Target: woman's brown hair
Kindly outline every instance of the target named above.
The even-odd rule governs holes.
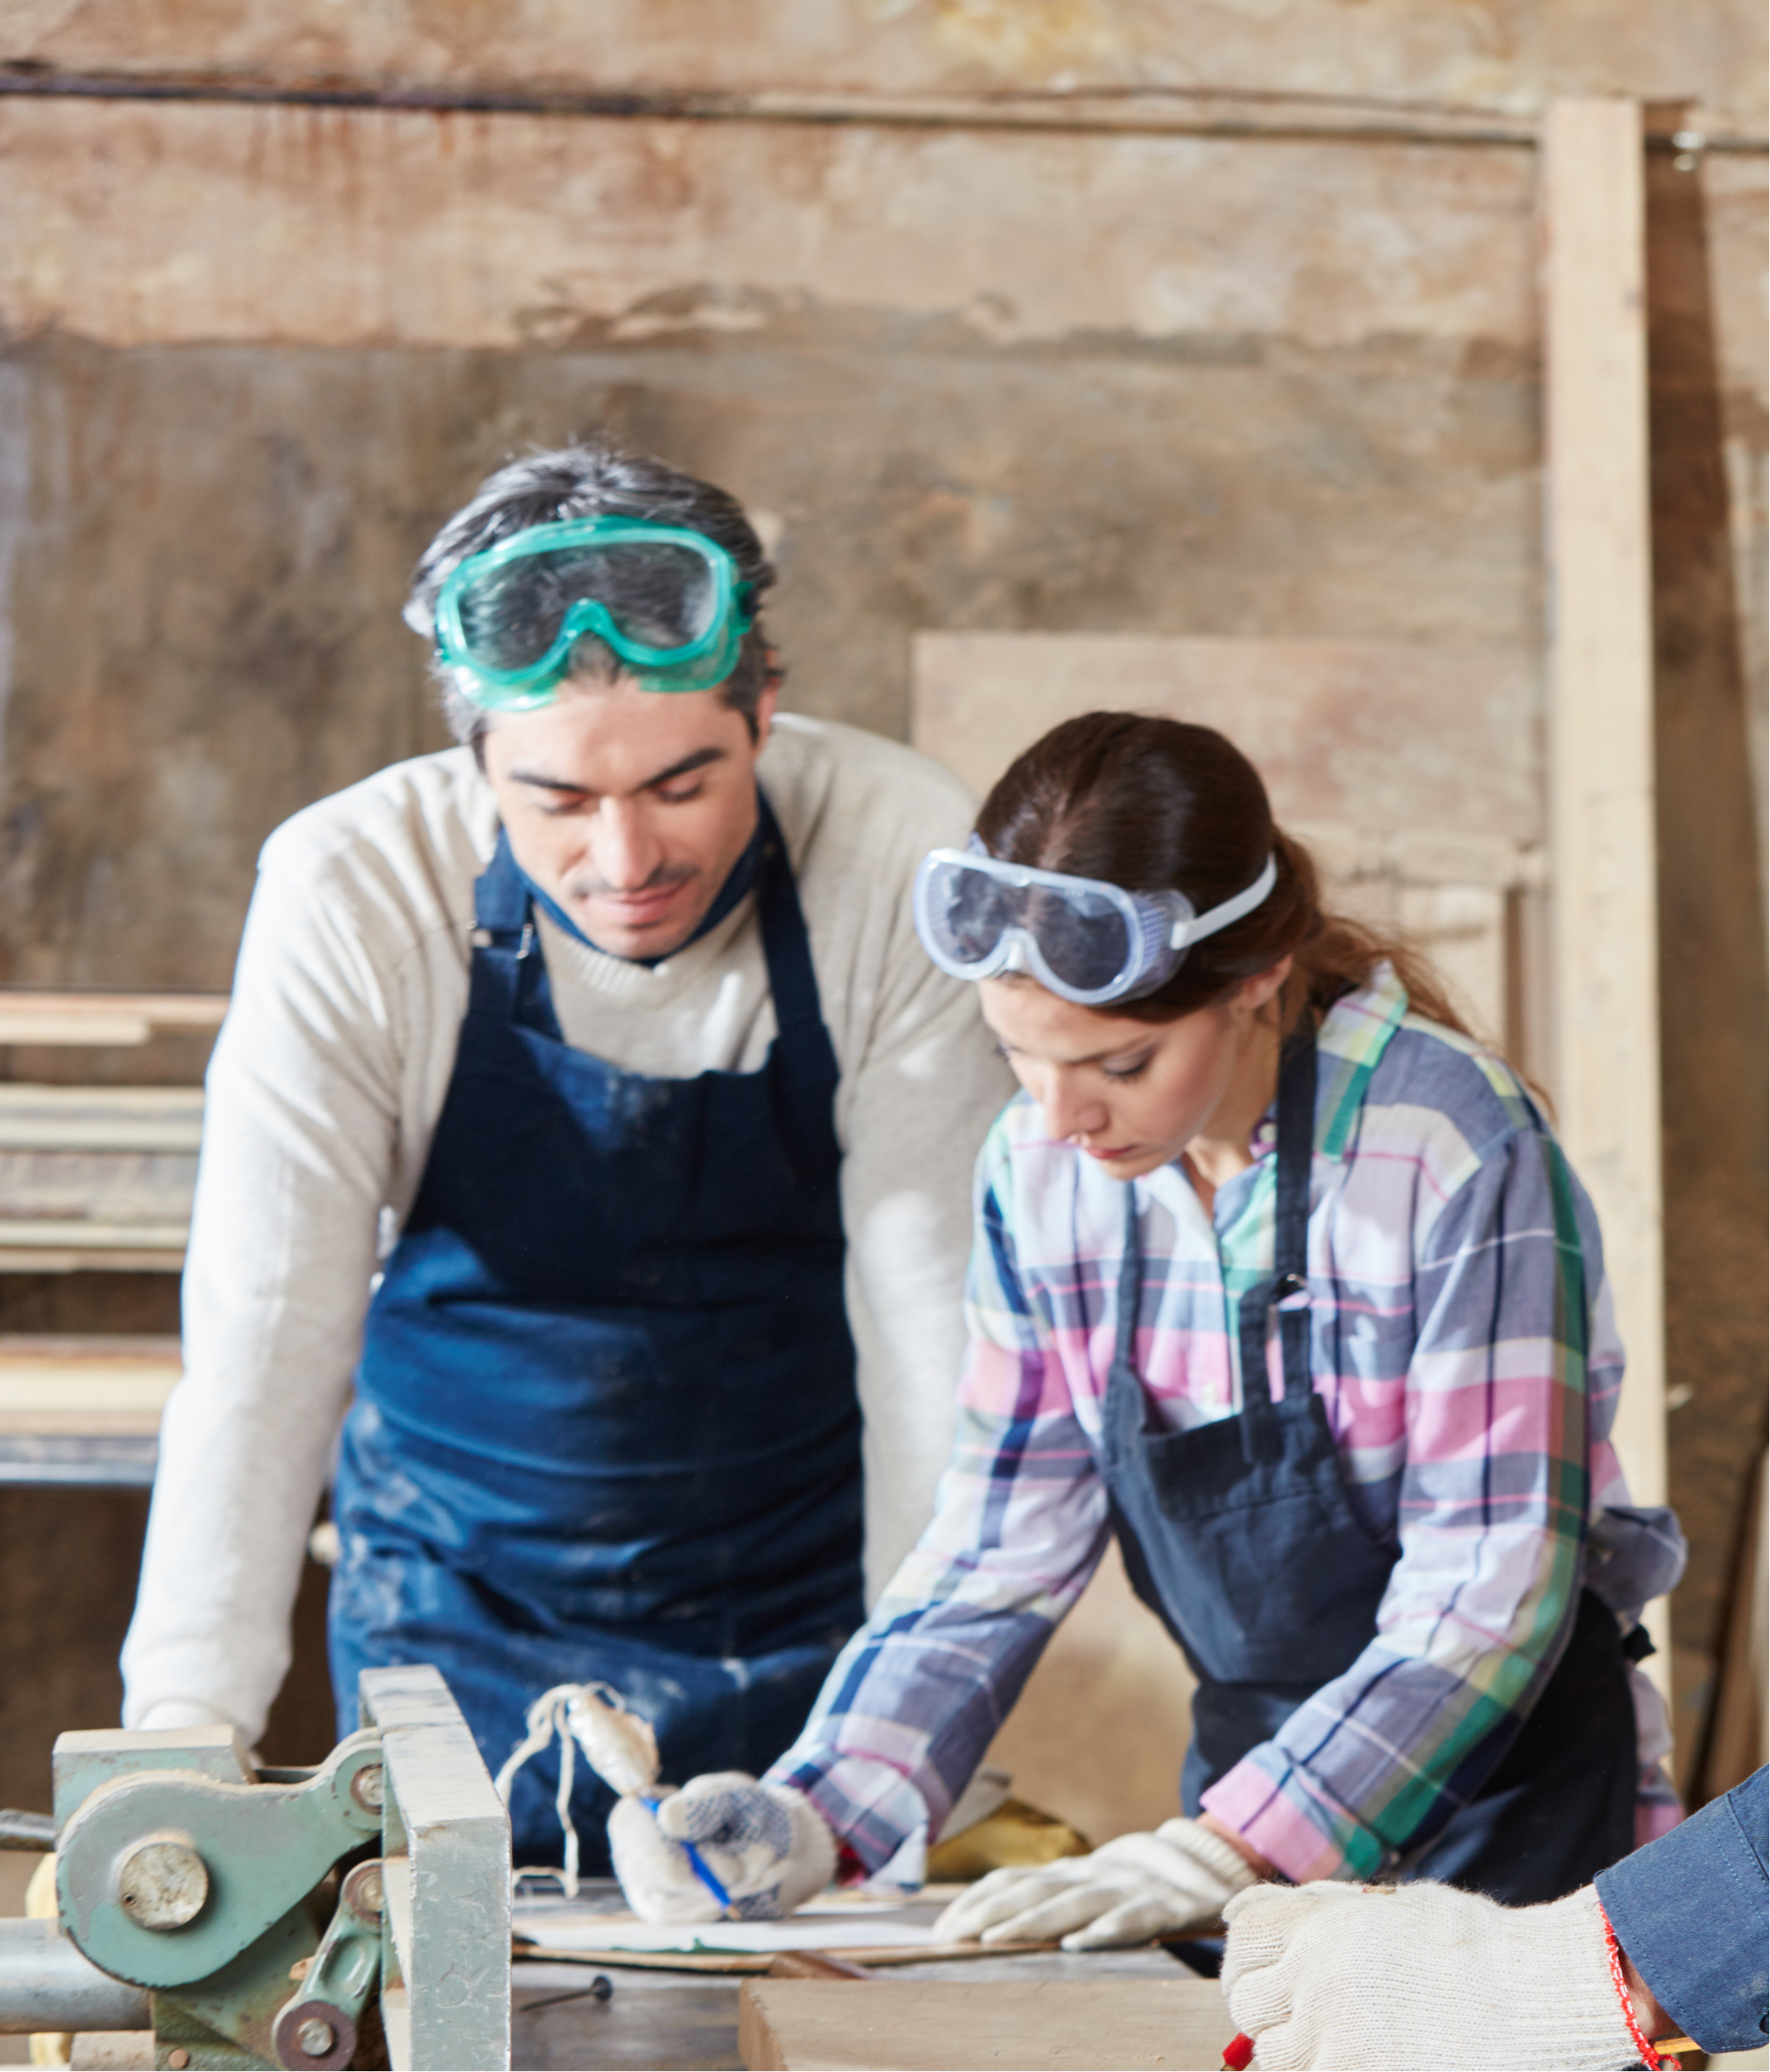
[[[1415,1013],[1467,1035],[1467,1026],[1430,963],[1406,944],[1323,908],[1318,871],[1305,846],[1275,828],[1263,783],[1248,758],[1215,730],[1161,717],[1101,711],[1060,724],[1017,758],[993,787],[978,819],[978,832],[992,856],[1025,866],[1105,881],[1132,892],[1178,889],[1201,914],[1249,887],[1274,855],[1278,878],[1271,894],[1250,914],[1191,947],[1176,972],[1159,989],[1105,1010],[1152,1023],[1171,1021],[1212,1003],[1236,983],[1294,956],[1282,1001],[1283,1026],[1291,1027],[1307,1005],[1319,1015],[1344,994],[1367,984],[1380,963],[1392,964]]]

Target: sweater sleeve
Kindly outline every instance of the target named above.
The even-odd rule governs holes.
[[[167,1405],[136,1611],[122,1655],[126,1723],[175,1725],[219,1717],[256,1741],[290,1660],[290,1618],[304,1552],[358,1350],[376,1258],[379,1212],[389,1195],[399,1113],[400,1040],[388,935],[303,845],[279,836],[268,846],[249,913],[230,1008],[208,1073],[205,1122],[183,1292],[183,1375]]]
[[[1106,1496],[1058,1356],[1021,1280],[1003,1211],[999,1128],[984,1152],[965,1310],[970,1337],[960,1391],[957,1434],[932,1520],[863,1627],[835,1663],[801,1737],[769,1775],[808,1794],[865,1868],[910,1886],[921,1882],[924,1852],[1018,1696],[1056,1626],[1081,1593],[1104,1552],[1109,1530]]]
[[[1416,1338],[1406,1379],[1406,1455],[1398,1501],[1400,1552],[1378,1611],[1377,1634],[1347,1671],[1320,1689],[1204,1795],[1204,1803],[1295,1881],[1376,1875],[1412,1842],[1426,1838],[1501,1757],[1560,1659],[1577,1605],[1588,1526],[1594,1387],[1604,1386],[1587,1359],[1600,1260],[1585,1257],[1577,1185],[1552,1137],[1522,1128],[1490,1149],[1428,1226],[1415,1251]]]
[[[842,1061],[836,1115],[842,1153],[841,1193],[847,1252],[845,1290],[864,1426],[866,1601],[874,1602],[928,1522],[954,1437],[954,1392],[966,1345],[964,1306],[974,1166],[1013,1083],[982,1018],[977,988],[942,974],[924,952],[913,927],[911,888],[928,849],[965,838],[970,801],[952,779],[887,744],[868,744],[871,758],[889,746],[889,791],[863,800],[875,824],[861,852],[840,854],[831,872],[837,896],[817,909],[839,919],[850,954],[826,967],[825,1007]]]
[[[841,1176],[844,1219],[849,1240],[846,1295],[864,1420],[867,1598],[871,1602],[908,1552],[932,1510],[935,1487],[951,1450],[954,1429],[953,1385],[965,1355],[964,1285],[970,1169],[1006,1087],[978,1013],[974,989],[942,976],[917,950],[914,965],[895,974],[871,1042],[856,1068],[846,1107],[849,1137]]]

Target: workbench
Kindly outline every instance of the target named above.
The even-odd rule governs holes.
[[[592,1965],[519,1961],[512,1969],[512,2066],[516,2068],[653,2068],[659,2072],[743,2066],[739,2038],[741,1975],[624,1967],[601,1960]],[[1217,2035],[1214,2050],[1182,2049],[1162,2061],[1170,2072],[1216,2072],[1231,2029],[1216,1982],[1197,1979],[1182,1963],[1158,1948],[1072,1956],[1058,1952],[908,1963],[879,1968],[874,1980],[815,1986],[814,1993],[854,1995],[855,2054],[845,2062],[896,2068],[914,2063],[879,2021],[886,2006],[901,2007],[904,1988],[922,1983],[944,1989],[973,1988],[967,2020],[995,2027],[998,2060],[965,2055],[958,2033],[945,2033],[937,2063],[956,2072],[971,2064],[994,2062],[1027,2068],[1076,2066],[1050,2024],[1035,2021],[1027,1988],[1048,1982],[1122,1988],[1131,2007],[1141,1987],[1179,1988],[1188,2018],[1179,2034]],[[1133,2058],[1121,2049],[1094,2060],[1101,2066],[1157,2063],[1154,2057]],[[596,1998],[591,1982],[599,1976],[611,1982],[607,1998]],[[773,1996],[778,1983],[758,1980]],[[890,2003],[868,1997],[891,1993]]]

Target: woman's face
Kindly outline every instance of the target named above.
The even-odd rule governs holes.
[[[984,1015],[1020,1083],[1039,1104],[1052,1137],[1074,1144],[1119,1179],[1138,1178],[1178,1158],[1195,1139],[1211,1136],[1212,1123],[1241,1092],[1263,1005],[1275,995],[1289,968],[1289,959],[1273,971],[1243,981],[1226,998],[1171,1022],[1154,1024],[1069,1002],[1025,977],[985,980],[980,986]]]

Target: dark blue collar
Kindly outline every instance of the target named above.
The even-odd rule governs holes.
[[[691,935],[668,954],[673,957],[703,937],[725,919],[755,885],[764,831],[759,813],[757,826],[715,898]],[[585,934],[557,902],[518,866],[518,874],[534,902],[556,926],[571,938],[604,956],[618,954],[603,951]],[[665,960],[662,958],[621,959],[651,968]]]

